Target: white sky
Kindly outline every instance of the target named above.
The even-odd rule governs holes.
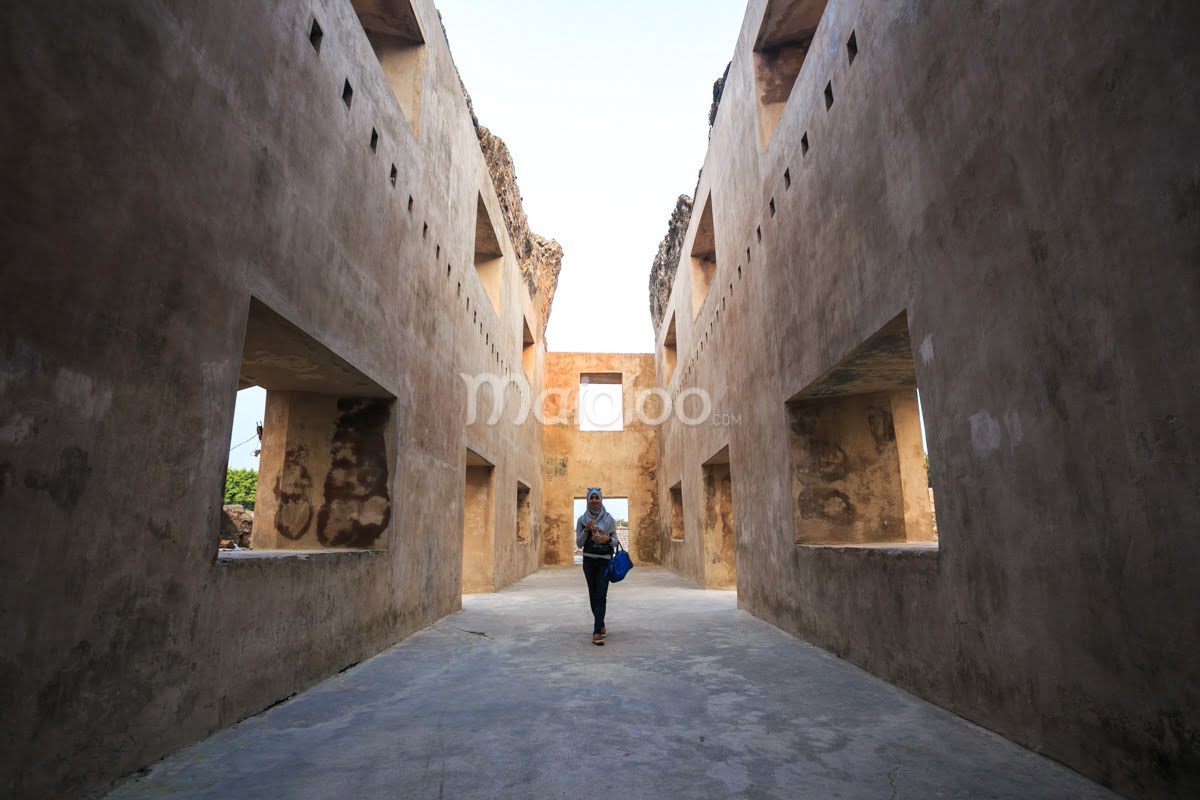
[[[550,351],[653,352],[654,336],[649,315],[648,274],[678,196],[693,193],[706,151],[712,88],[732,56],[745,8],[745,0],[607,0],[603,3],[552,0],[437,0],[455,59],[481,123],[509,145],[532,231],[561,242],[565,257],[546,336]],[[246,442],[263,416],[266,392],[254,387],[239,393],[231,441],[230,468],[258,468],[257,441]]]
[[[678,196],[693,193],[706,151],[712,88],[732,56],[745,8],[745,0],[607,0],[601,4],[570,0],[437,0],[454,57],[481,123],[509,145],[532,231],[561,242],[566,253],[547,333],[548,348],[556,351],[653,352],[654,342],[648,302],[648,274]]]

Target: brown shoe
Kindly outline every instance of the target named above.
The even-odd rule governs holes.
[[[607,635],[607,631],[606,627],[602,627],[600,632],[599,634],[601,638],[605,638]]]
[[[598,645],[602,646],[604,643],[602,634],[594,634],[592,637],[592,642],[594,645]]]

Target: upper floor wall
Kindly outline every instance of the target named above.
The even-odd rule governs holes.
[[[1194,278],[1200,235],[1192,203],[1200,104],[1178,102],[1195,94],[1200,65],[1183,32],[1196,29],[1200,11],[1171,2],[1097,7],[1084,2],[995,4],[830,2],[811,31],[811,2],[750,2],[727,78],[656,350],[657,381],[676,399],[696,389],[735,425],[685,425],[671,418],[660,428],[659,502],[665,506],[679,487],[683,537],[663,514],[664,563],[700,581],[714,552],[703,536],[714,458],[728,448],[739,602],[744,608],[1132,796],[1175,796],[1199,785],[1200,765],[1181,743],[1196,736],[1195,647],[1179,647],[1178,629],[1196,623],[1159,610],[1186,608],[1198,558],[1186,531],[1200,512],[1192,485],[1200,472],[1189,421],[1197,419],[1197,361],[1188,355],[1200,292]],[[894,545],[918,495],[912,462],[913,387],[919,388],[937,516],[937,546]],[[888,492],[861,499],[862,474],[888,477]]]
[[[540,426],[533,421],[467,429],[464,373],[496,372],[540,388],[542,321],[528,287],[433,3],[426,0],[171,3],[116,0],[110,3],[8,4],[2,9],[5,182],[0,221],[7,250],[0,304],[0,402],[20,433],[0,441],[0,483],[11,546],[0,570],[0,637],[10,643],[8,722],[0,781],[11,797],[82,794],[296,692],[460,607],[468,447],[493,457],[496,485],[540,491]],[[236,390],[253,382],[277,393],[266,422],[288,435],[264,446],[279,469],[263,488],[275,498],[268,539],[317,551],[242,558],[217,557],[217,532]],[[495,504],[497,582],[511,582],[537,567],[540,544],[518,545],[513,511]]]

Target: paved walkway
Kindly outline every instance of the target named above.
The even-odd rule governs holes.
[[[592,646],[583,575],[575,568],[542,571],[498,594],[464,596],[464,609],[366,662],[284,703],[174,755],[113,791],[114,798],[512,798],[561,799],[714,798],[1110,798],[1115,796],[1071,771],[901,691],[828,654],[736,609],[734,593],[700,590],[664,569],[639,568],[610,591],[609,644]]]

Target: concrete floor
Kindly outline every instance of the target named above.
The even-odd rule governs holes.
[[[737,609],[735,593],[700,590],[665,569],[638,568],[610,591],[609,644],[593,647],[583,576],[577,568],[544,570],[497,594],[464,596],[464,610],[293,699],[176,754],[113,789],[113,798],[612,798],[1110,798],[1116,796],[1059,765],[924,702]]]

